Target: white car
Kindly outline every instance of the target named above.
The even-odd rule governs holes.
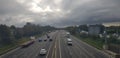
[[[45,55],[47,53],[46,49],[41,49],[40,51],[40,55]]]
[[[72,39],[68,38],[67,40],[67,44],[70,45],[72,45]]]
[[[69,38],[70,38],[70,33],[68,32],[66,32],[66,37]]]
[[[68,38],[67,37],[67,41],[72,41],[72,39]]]

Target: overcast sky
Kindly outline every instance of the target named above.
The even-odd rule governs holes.
[[[27,22],[31,22],[36,24],[45,25],[50,25],[60,27],[72,25],[87,24],[103,23],[112,22],[120,22],[120,0],[0,0],[0,24],[5,24],[9,25],[22,26]]]

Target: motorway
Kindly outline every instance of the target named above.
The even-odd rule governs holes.
[[[66,40],[67,38],[65,37],[66,33],[67,32],[63,30],[59,30],[54,32],[49,33],[50,37],[54,40],[52,41],[48,41],[48,39],[45,43],[45,41],[39,42],[37,38],[35,42],[35,43],[25,48],[20,48],[20,47],[14,50],[9,52],[9,53],[2,55],[0,58],[110,58],[107,54],[99,50],[98,50],[95,48],[83,42],[75,37],[71,35],[70,38],[72,39],[73,43],[73,45],[72,46],[68,46],[67,44],[67,40]],[[43,56],[41,56],[39,55],[40,49],[41,49],[44,48],[47,50],[47,54]],[[43,40],[47,38],[45,35],[39,38],[42,38]]]

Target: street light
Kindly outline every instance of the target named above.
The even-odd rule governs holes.
[[[106,39],[107,35],[105,30],[104,33],[105,44],[107,44],[107,37]]]
[[[104,49],[108,49],[107,40],[108,36],[109,37],[106,32],[106,27],[105,30],[103,34],[104,35],[105,43],[103,47]]]

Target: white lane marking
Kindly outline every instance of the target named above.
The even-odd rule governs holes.
[[[48,49],[48,52],[46,56],[46,58],[48,58],[48,56],[50,52],[50,49],[52,48],[52,45],[54,45],[54,41],[53,44],[50,45],[49,49]],[[55,35],[55,37],[52,37],[55,38],[56,41],[56,37],[57,35]],[[57,32],[56,32],[57,33]],[[55,33],[54,34],[55,34]],[[53,51],[52,51],[53,52]],[[53,53],[52,54],[53,54]]]
[[[62,58],[61,51],[60,40],[59,38],[59,46],[60,58]]]
[[[57,49],[57,45],[56,47],[57,43],[57,39],[56,37],[55,48],[55,58],[56,58],[57,54],[56,55],[57,51],[56,52]]]
[[[96,58],[94,56],[85,49],[82,47],[81,48],[81,49],[85,51],[87,54],[93,58]],[[79,47],[80,48],[80,47],[77,41],[75,39],[74,41]]]
[[[81,49],[79,47],[75,45],[76,48],[79,49]],[[80,55],[82,55],[81,52]],[[87,56],[84,57],[87,58]]]
[[[69,47],[68,46],[68,45],[63,45],[66,46],[67,49],[71,58],[72,58],[72,52],[71,52]],[[65,44],[68,44],[66,42],[66,38],[63,39],[63,40]]]
[[[40,50],[42,47],[41,46],[46,43],[37,43],[39,44],[38,48],[35,49]],[[36,58],[39,54],[39,51],[38,50],[35,56]]]
[[[52,54],[52,58],[53,58],[55,50],[53,48]]]
[[[103,51],[100,50],[88,44],[87,43],[80,40],[73,36],[71,37],[73,37],[77,40],[84,44],[85,45],[86,45],[91,48],[98,52],[99,52],[109,57],[111,57],[111,56]]]
[[[1,58],[14,52],[20,49],[22,47],[18,47],[14,49],[0,56],[0,58]]]
[[[54,43],[53,41],[53,44],[51,44],[48,50],[48,52],[46,56],[46,58],[48,58],[49,52],[50,52],[50,48],[52,48],[52,46]]]

